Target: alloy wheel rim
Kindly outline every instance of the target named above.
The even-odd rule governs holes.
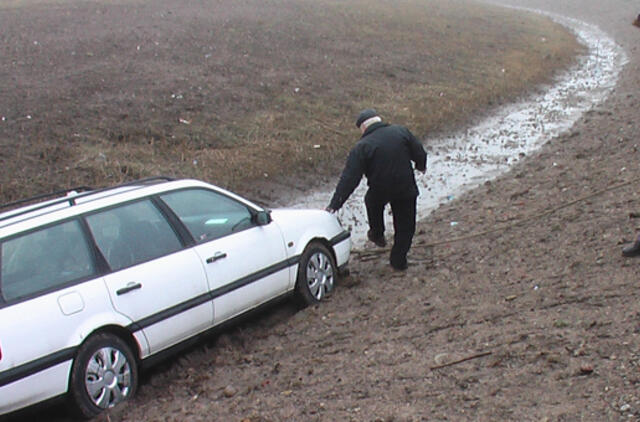
[[[102,409],[110,408],[123,401],[127,398],[131,389],[131,372],[130,365],[124,353],[115,348],[109,347],[105,347],[96,351],[91,357],[87,365],[85,376],[85,386],[88,394],[93,404]]]
[[[307,278],[307,283],[309,291],[314,298],[321,301],[333,288],[334,280],[333,268],[330,259],[324,253],[316,252],[309,259],[306,270]]]

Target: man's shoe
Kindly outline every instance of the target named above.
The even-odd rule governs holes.
[[[377,237],[373,235],[371,230],[370,229],[367,233],[367,235],[368,239],[376,245],[380,247],[385,247],[386,245],[386,241],[384,237],[384,236]]]
[[[403,271],[407,270],[408,266],[408,264],[406,261],[403,265],[393,264],[395,263],[390,263],[391,267],[396,271]]]
[[[639,256],[640,254],[640,239],[638,239],[634,244],[624,248],[622,251],[622,255],[626,257],[632,257]]]

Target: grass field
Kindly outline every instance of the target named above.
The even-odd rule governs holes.
[[[152,1],[11,0],[0,5],[0,76],[4,82],[0,90],[0,201],[4,202],[33,194],[76,185],[102,186],[156,174],[195,177],[245,192],[252,181],[305,177],[312,185],[317,176],[335,174],[359,134],[352,123],[359,109],[372,106],[391,121],[408,125],[419,136],[463,126],[495,106],[518,97],[571,64],[580,48],[571,34],[545,18],[460,0],[351,0],[196,1],[192,2]]]

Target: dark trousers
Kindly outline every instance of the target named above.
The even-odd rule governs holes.
[[[365,196],[365,203],[371,232],[374,237],[380,237],[384,235],[384,207],[390,202],[393,217],[394,233],[394,243],[391,250],[390,259],[391,265],[397,268],[404,268],[407,264],[407,254],[411,246],[412,240],[415,233],[416,221],[416,197],[395,199],[390,199],[379,196],[369,190]]]

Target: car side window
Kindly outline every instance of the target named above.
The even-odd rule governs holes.
[[[181,242],[167,221],[154,204],[149,200],[144,200],[87,216],[86,220],[97,245],[113,271],[151,260],[176,251],[182,248]]]
[[[222,194],[213,191],[202,189],[188,189],[165,194],[160,197],[173,211],[187,228],[195,240],[200,243],[223,237],[235,232],[244,230],[253,226],[252,216],[247,206]]]
[[[0,245],[1,250],[0,261],[2,267],[0,275],[0,291],[5,301],[11,301],[69,284],[75,281],[87,278],[95,273],[95,263],[80,224],[76,220],[52,226],[7,240]]]

